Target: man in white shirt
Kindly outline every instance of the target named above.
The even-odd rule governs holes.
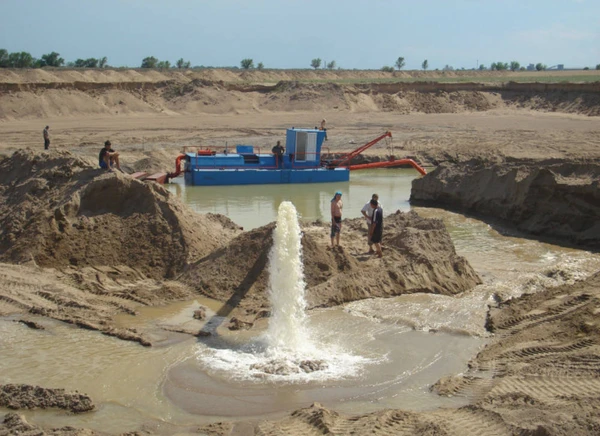
[[[365,205],[361,210],[361,214],[365,217],[367,224],[367,230],[369,230],[372,222],[372,217],[373,213],[376,208],[372,208],[370,201],[365,204]],[[368,236],[369,255],[375,253],[373,249],[373,244]],[[378,207],[382,208],[382,204],[378,202],[378,194],[374,193],[371,200],[377,201]]]

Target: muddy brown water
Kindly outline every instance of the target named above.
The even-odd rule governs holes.
[[[156,432],[169,425],[185,426],[225,420],[275,417],[317,401],[329,408],[355,414],[390,408],[424,410],[468,404],[470,397],[439,397],[428,390],[441,377],[466,371],[468,361],[484,346],[488,337],[484,327],[486,309],[494,293],[506,298],[581,279],[600,268],[600,255],[551,245],[500,232],[483,222],[444,210],[417,208],[418,214],[444,219],[459,254],[465,256],[485,281],[482,285],[457,298],[423,294],[359,301],[337,308],[311,311],[307,317],[312,338],[325,352],[341,356],[325,375],[318,372],[284,377],[257,377],[248,369],[261,350],[249,351],[246,345],[259,338],[266,324],[250,332],[230,332],[221,327],[216,315],[222,303],[201,298],[160,307],[142,308],[137,316],[120,315],[117,320],[120,325],[144,329],[164,339],[151,349],[45,319],[46,331],[33,330],[10,319],[0,319],[0,371],[2,383],[24,383],[84,392],[93,398],[97,411],[73,416],[61,411],[23,411],[29,421],[48,427],[70,425],[114,433],[141,429],[142,424]],[[386,211],[409,210],[410,184],[415,173],[411,170],[353,172],[350,183],[335,185],[194,188],[171,184],[170,189],[197,211],[224,213],[248,230],[275,220],[278,203],[291,199],[303,220],[323,219],[328,216],[329,199],[336,190],[343,191],[345,217],[355,217],[374,191],[378,193]],[[185,325],[199,305],[207,306],[214,336],[199,339],[166,331],[171,327]],[[0,416],[8,411],[0,408]]]

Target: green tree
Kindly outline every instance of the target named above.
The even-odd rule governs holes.
[[[62,66],[65,62],[63,58],[61,58],[59,53],[55,52],[50,52],[52,53],[42,55],[42,56],[40,60],[40,66],[42,67],[46,66],[53,67],[58,67]]]
[[[425,59],[422,64],[422,68],[425,72],[428,68],[428,61],[429,60]]]
[[[159,61],[156,66],[157,68],[166,69],[170,68],[171,66],[170,61],[166,60],[168,61]]]
[[[0,68],[4,68],[8,67],[8,63],[9,59],[8,52],[6,49],[0,49]]]
[[[31,55],[30,53],[26,52],[13,52],[8,55],[8,63],[10,67],[17,68],[29,68],[33,67],[35,63],[35,59]]]
[[[600,70],[600,64],[597,64],[595,69],[598,70]]]
[[[189,68],[190,68],[191,64],[189,61],[186,61],[182,58],[180,58],[176,63],[176,67],[180,69]]]
[[[141,68],[156,68],[159,61],[158,60],[158,59],[152,56],[148,57],[147,57],[142,60]]]
[[[395,65],[399,71],[400,70],[405,66],[405,61],[404,57],[399,57],[396,61]]]
[[[336,68],[336,64],[335,60],[330,62],[326,64],[327,69],[328,69],[332,70]]]
[[[259,62],[257,65],[257,69],[259,70],[263,70],[264,69],[264,65],[263,62]]]
[[[455,68],[450,65],[446,64],[443,69],[445,71],[453,71],[454,69]]]
[[[535,67],[537,71],[539,71],[546,70],[547,66],[546,65],[541,63],[537,63]]]
[[[311,68],[312,66],[315,70],[319,68],[321,64],[322,60],[319,58],[314,58],[316,59],[312,59],[311,64]]]
[[[509,67],[508,63],[498,62],[491,64],[490,69],[494,71],[494,70],[498,71],[507,70]]]
[[[394,68],[390,66],[383,66],[381,69],[381,71],[386,72],[393,72],[394,70]]]
[[[106,68],[108,66],[107,63],[107,58],[106,56],[98,60],[98,64],[99,68]]]
[[[510,70],[514,72],[514,71],[519,70],[520,66],[520,63],[516,61],[511,61],[510,66]]]
[[[247,70],[248,69],[254,68],[253,59],[248,58],[241,60],[240,64],[242,68]]]
[[[74,64],[75,67],[80,68],[97,68],[99,63],[99,60],[95,58],[89,58],[87,59],[77,59]]]
[[[484,70],[488,69],[487,68],[484,64],[480,64],[478,69],[483,71]]]

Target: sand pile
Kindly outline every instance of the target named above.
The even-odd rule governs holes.
[[[95,168],[93,164],[68,152],[37,153],[25,149],[0,162],[0,261],[14,263],[34,262],[40,266],[60,269],[72,266],[80,267],[124,266],[136,270],[143,276],[155,278],[170,278],[181,272],[188,263],[206,255],[223,244],[239,230],[234,224],[223,217],[195,214],[185,207],[160,185],[138,181],[118,172],[109,173]]]
[[[506,160],[497,158],[493,160],[475,159],[464,162],[444,163],[426,176],[413,181],[410,202],[419,205],[435,205],[501,219],[513,224],[520,230],[540,236],[600,249],[600,165],[590,162],[579,162],[540,160]]]
[[[366,226],[363,219],[348,219],[343,221],[343,250],[329,250],[328,225],[317,223],[304,225],[302,242],[305,277],[307,285],[307,300],[310,308],[327,307],[365,298],[386,297],[415,292],[429,292],[450,295],[465,291],[480,283],[480,279],[465,259],[457,255],[449,235],[442,221],[422,218],[415,213],[403,213],[399,211],[386,217],[384,235],[385,253],[381,260],[366,253]],[[265,315],[269,308],[268,297],[266,292],[268,284],[268,257],[272,244],[272,235],[274,223],[242,234],[191,267],[180,279],[205,295],[227,303],[236,310],[231,315],[250,323]]]

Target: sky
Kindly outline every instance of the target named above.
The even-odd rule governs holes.
[[[241,59],[252,58],[255,66],[261,61],[265,68],[310,68],[312,59],[319,58],[325,63],[335,61],[337,67],[348,69],[379,69],[384,66],[393,66],[399,57],[405,57],[405,69],[420,69],[426,59],[430,70],[447,66],[470,69],[496,62],[542,63],[550,67],[561,63],[567,68],[594,67],[600,63],[600,0],[178,0],[0,0],[0,47],[10,52],[25,51],[37,58],[53,51],[58,52],[67,62],[79,59],[107,57],[110,67],[140,67],[143,58],[151,56],[174,63],[181,57],[193,66],[239,67]]]

